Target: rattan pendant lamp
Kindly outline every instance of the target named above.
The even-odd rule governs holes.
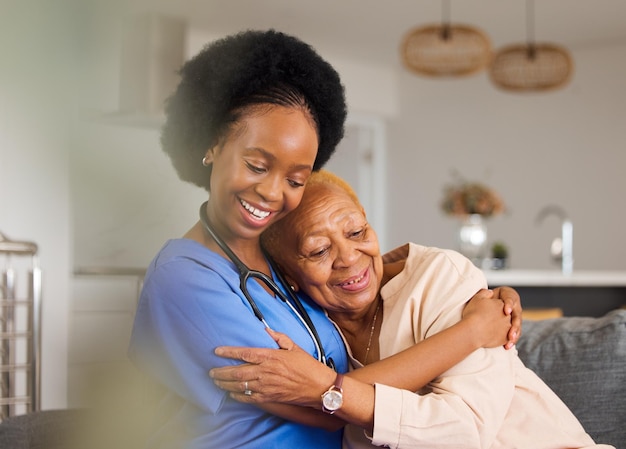
[[[414,28],[406,34],[401,45],[401,55],[404,65],[410,70],[417,74],[435,77],[454,77],[474,74],[486,68],[489,64],[492,56],[490,40],[483,32],[476,28],[467,25],[451,24],[449,20],[450,10],[449,0],[442,0],[443,19],[441,25],[430,25]]]
[[[507,46],[496,52],[489,70],[490,78],[495,85],[504,90],[520,92],[546,91],[562,87],[568,83],[573,71],[573,61],[568,51],[562,47],[552,44],[543,43],[537,44],[534,40],[534,0],[526,0],[527,43]]]

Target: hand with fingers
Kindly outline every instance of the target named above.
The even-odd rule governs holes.
[[[238,401],[255,404],[273,402],[288,403],[319,408],[321,395],[334,380],[336,373],[325,365],[319,362],[303,350],[284,334],[268,329],[268,333],[278,342],[280,349],[232,347],[228,346],[218,347],[215,352],[218,356],[244,361],[244,364],[214,368],[208,373],[218,387],[230,392],[231,397]]]
[[[511,316],[511,327],[508,333],[508,341],[505,345],[505,349],[510,349],[516,344],[520,337],[522,332],[522,310],[521,299],[517,291],[511,287],[505,286],[501,287],[493,288],[495,298],[502,300],[504,303],[504,313]]]

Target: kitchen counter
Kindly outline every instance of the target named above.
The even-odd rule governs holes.
[[[483,270],[488,282],[489,287],[494,287],[506,285],[515,288],[522,298],[522,304],[525,309],[542,308],[560,308],[566,316],[601,316],[614,309],[626,306],[626,271],[595,271],[575,270],[571,275],[565,275],[557,270],[531,270],[505,269],[503,270]]]
[[[528,270],[505,269],[501,270],[483,270],[488,281],[489,285],[544,286],[600,287],[626,287],[626,271],[575,271],[569,275],[565,275],[561,272],[557,270]]]

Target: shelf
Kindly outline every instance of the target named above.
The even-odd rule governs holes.
[[[484,273],[490,286],[506,285],[515,286],[542,287],[558,286],[569,287],[626,287],[626,271],[595,271],[591,270],[587,271],[575,271],[569,275],[565,275],[559,271],[555,270],[527,270],[506,269],[502,270],[483,270]]]

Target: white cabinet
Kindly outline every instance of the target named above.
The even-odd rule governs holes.
[[[138,296],[143,278],[143,272],[139,270],[113,269],[74,274],[70,315],[68,367],[68,405],[74,407],[85,406],[104,385],[110,386],[112,382],[107,377],[113,374],[126,376],[128,380],[135,376],[134,370],[128,363],[126,356]]]

